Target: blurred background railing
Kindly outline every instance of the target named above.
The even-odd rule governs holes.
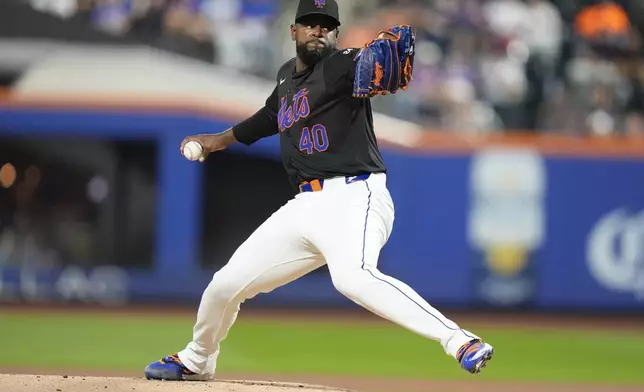
[[[518,308],[534,310],[622,311],[641,312],[644,301],[644,116],[642,49],[643,3],[638,1],[455,0],[415,1],[342,1],[341,47],[362,45],[371,40],[379,29],[401,22],[415,25],[419,39],[413,85],[404,93],[374,99],[377,130],[390,171],[389,181],[397,211],[394,234],[381,255],[382,270],[407,282],[432,303],[451,308]],[[273,87],[276,69],[295,53],[287,31],[295,11],[294,1],[246,0],[4,0],[0,6],[0,155],[0,299],[9,302],[84,302],[115,306],[141,302],[194,303],[209,280],[250,232],[292,194],[280,164],[277,140],[267,139],[250,148],[236,147],[212,157],[203,166],[185,161],[177,149],[182,138],[190,134],[221,131],[257,110]],[[251,306],[352,306],[334,290],[324,268],[252,302]]]

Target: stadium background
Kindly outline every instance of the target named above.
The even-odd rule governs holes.
[[[389,170],[389,184],[396,206],[395,232],[381,254],[380,269],[410,284],[428,301],[469,328],[489,337],[500,353],[478,382],[495,389],[516,388],[507,382],[571,382],[600,390],[617,390],[617,384],[644,384],[637,357],[644,346],[644,121],[642,34],[644,6],[638,1],[453,0],[447,1],[357,1],[340,1],[343,23],[340,46],[362,46],[381,28],[397,23],[411,23],[419,29],[414,83],[404,94],[374,98],[376,128]],[[255,227],[292,195],[282,170],[276,140],[267,139],[250,148],[238,146],[213,156],[203,165],[187,162],[178,152],[179,141],[189,134],[221,131],[258,109],[272,88],[277,67],[294,53],[286,32],[295,12],[294,1],[246,0],[98,0],[8,0],[0,5],[0,338],[2,372],[65,372],[138,375],[147,363],[186,344],[200,295],[211,277]],[[313,380],[364,390],[417,390],[439,380],[466,380],[436,345],[371,316],[338,294],[323,267],[300,280],[244,303],[239,323],[225,342],[220,368],[223,375],[264,375],[294,380]]]

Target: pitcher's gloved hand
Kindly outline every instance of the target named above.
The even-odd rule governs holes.
[[[391,93],[396,93],[399,89],[406,90],[412,77],[415,52],[415,35],[410,25],[399,25],[380,32],[377,38],[360,50],[356,57],[357,61],[353,95],[357,97],[369,97]]]

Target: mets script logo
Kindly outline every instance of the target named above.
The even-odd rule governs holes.
[[[280,132],[282,132],[291,127],[300,120],[307,117],[310,113],[310,109],[308,99],[308,89],[302,89],[293,96],[293,104],[287,106],[287,97],[283,97],[281,100],[280,107],[278,113],[278,125]]]
[[[314,3],[317,8],[321,8],[325,7],[325,0],[314,0]]]

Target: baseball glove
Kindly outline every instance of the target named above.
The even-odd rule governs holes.
[[[360,50],[356,56],[356,71],[353,92],[353,97],[369,97],[377,95],[384,95],[390,93],[396,93],[399,89],[406,90],[412,78],[415,50],[415,35],[410,25],[399,25],[386,30],[380,31],[378,35],[384,32],[392,34],[396,38],[378,38],[372,41]]]

